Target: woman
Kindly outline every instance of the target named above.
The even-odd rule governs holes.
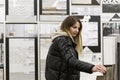
[[[62,22],[61,26],[60,31],[55,33],[53,38],[52,43],[49,49],[46,61],[46,65],[45,74],[46,80],[79,80],[80,76],[80,71],[87,72],[87,73],[98,72],[104,73],[106,72],[106,68],[104,66],[100,65],[95,65],[85,62],[78,60],[78,55],[81,54],[82,50],[82,39],[81,37],[82,25],[80,21],[80,20],[75,17],[71,16],[69,16]]]

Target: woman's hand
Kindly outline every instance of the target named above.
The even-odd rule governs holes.
[[[99,72],[104,74],[106,71],[106,67],[100,64],[96,65],[92,68],[93,73],[94,72]]]

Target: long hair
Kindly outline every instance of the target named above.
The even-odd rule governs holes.
[[[81,34],[82,28],[82,24],[79,18],[72,16],[67,16],[69,17],[65,18],[61,25],[60,29],[68,34],[68,35],[72,40],[72,41],[76,43],[76,50],[80,55],[83,49],[82,44],[82,38]],[[70,27],[71,27],[75,24],[77,23],[75,22],[79,22],[80,26],[78,35],[74,38],[72,36],[70,32]]]

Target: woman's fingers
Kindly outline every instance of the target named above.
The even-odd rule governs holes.
[[[105,73],[106,71],[106,70],[105,66],[104,66],[100,64],[96,65],[93,67],[93,72],[98,72]]]
[[[105,73],[106,72],[106,68],[102,65],[100,65],[99,63],[98,68],[100,71],[100,72]]]
[[[97,64],[98,71],[104,73],[106,72],[106,70],[105,66],[104,66],[100,64],[98,66]]]

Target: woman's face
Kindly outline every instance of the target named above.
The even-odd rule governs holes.
[[[77,22],[72,26],[70,28],[70,32],[72,36],[72,37],[76,37],[79,32],[80,24],[81,23]]]

